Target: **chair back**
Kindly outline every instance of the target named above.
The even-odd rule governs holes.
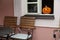
[[[6,26],[15,27],[17,24],[17,17],[11,16],[5,16],[4,21],[4,26]]]
[[[20,27],[23,28],[33,29],[34,27],[35,21],[35,17],[23,17],[25,16],[21,17],[20,22]]]

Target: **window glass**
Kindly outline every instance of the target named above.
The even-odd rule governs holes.
[[[37,13],[37,4],[28,4],[28,13]]]
[[[37,2],[37,0],[28,0],[28,2]]]

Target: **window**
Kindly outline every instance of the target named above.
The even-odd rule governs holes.
[[[54,0],[27,0],[27,13],[28,15],[27,16],[34,16],[39,18],[44,18],[44,19],[47,18],[47,19],[54,19]],[[25,16],[26,16],[26,15]]]
[[[38,4],[39,0],[27,0],[27,13],[30,14],[38,14],[39,12],[39,6],[38,8],[39,4],[39,2]]]
[[[37,13],[37,4],[28,4],[28,12],[31,13]]]
[[[49,14],[51,14],[49,15],[53,14],[54,9],[53,11],[54,1],[52,0],[27,0],[27,13],[30,14],[34,14],[45,15],[45,14],[46,13],[46,14]],[[43,8],[46,6],[49,7],[51,9],[50,12],[50,13],[47,12],[47,13],[46,12],[44,8],[44,10],[45,12],[44,14],[43,12]],[[48,11],[49,9],[46,10]]]

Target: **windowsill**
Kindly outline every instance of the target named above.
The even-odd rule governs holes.
[[[25,15],[23,16],[32,17],[36,17],[36,19],[54,19],[54,15]]]

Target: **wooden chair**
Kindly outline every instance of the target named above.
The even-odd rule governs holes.
[[[35,21],[35,17],[24,17],[24,16],[20,18],[20,25],[19,26],[22,32],[22,33],[18,33],[12,36],[11,37],[11,38],[16,39],[29,40],[31,38],[32,39],[33,34],[32,36],[33,33],[33,29],[35,29],[35,25],[34,27]],[[27,33],[25,33],[25,32],[26,32]],[[24,32],[24,33],[23,33],[23,32]]]
[[[11,16],[5,16],[4,21],[4,26],[16,27],[17,25],[17,17]]]
[[[17,17],[11,16],[5,16],[4,19],[4,27],[5,27],[9,28],[7,27],[14,29],[12,30],[14,34],[15,32],[15,30],[17,26]],[[7,37],[6,35],[5,37]],[[7,38],[6,40],[8,40]]]

